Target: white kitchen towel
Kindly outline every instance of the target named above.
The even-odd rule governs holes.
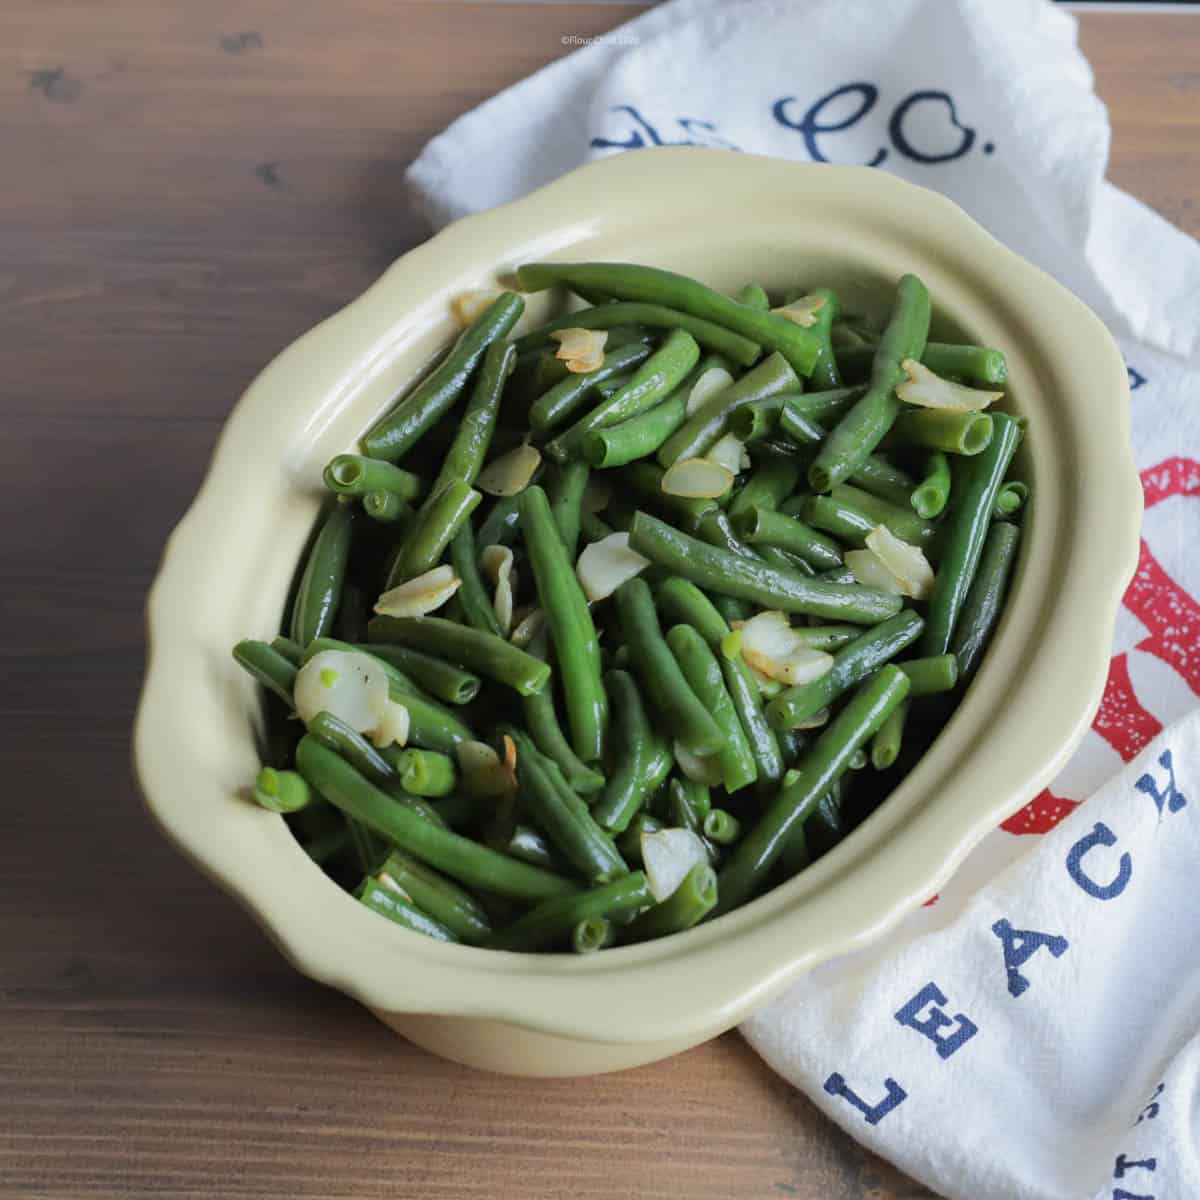
[[[591,158],[662,144],[698,144],[809,161],[869,163],[949,195],[1002,240],[1073,288],[1117,333],[1129,366],[1135,443],[1147,504],[1138,572],[1123,601],[1104,700],[1088,738],[1055,783],[979,845],[939,896],[890,935],[886,946],[825,964],[742,1028],[769,1063],[854,1135],[944,1196],[966,1200],[1152,1200],[1200,1196],[1200,906],[1192,876],[1200,838],[1200,682],[1200,251],[1200,246],[1104,179],[1110,131],[1070,16],[1043,0],[673,0],[577,51],[463,116],[426,148],[407,174],[415,198],[434,226],[517,197]],[[562,10],[550,9],[565,45],[580,43]]]

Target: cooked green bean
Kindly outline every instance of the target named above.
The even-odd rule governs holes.
[[[795,827],[803,823],[835,781],[847,770],[850,758],[866,744],[908,692],[908,679],[897,667],[886,665],[872,676],[855,694],[826,727],[803,758],[795,781],[784,787],[766,811],[735,846],[718,877],[720,896],[715,913],[719,915],[749,900],[764,883]]]
[[[322,710],[306,722],[308,734],[315,737],[342,756],[367,778],[377,785],[386,786],[398,782],[397,771],[379,749],[339,717]]]
[[[479,570],[477,546],[471,521],[463,522],[449,545],[450,564],[461,582],[456,597],[462,606],[463,617],[467,624],[476,629],[499,637],[503,635],[491,601]]]
[[[276,813],[291,813],[300,811],[308,807],[318,799],[303,777],[293,771],[263,767],[256,778],[253,794],[256,802],[262,807]]]
[[[665,900],[655,905],[639,916],[622,931],[621,940],[627,943],[638,942],[685,931],[702,921],[716,907],[718,896],[718,884],[716,872],[706,864],[698,864],[692,868],[676,890]]]
[[[390,885],[367,876],[353,894],[367,908],[410,930],[443,942],[457,942],[459,938],[445,926],[409,902],[405,895]]]
[[[657,459],[664,468],[680,460],[704,455],[726,433],[732,416],[740,407],[779,393],[796,390],[799,383],[796,373],[782,354],[773,353],[733,383],[714,394],[658,449]]]
[[[668,515],[689,532],[696,532],[704,516],[719,509],[716,499],[674,496],[662,491],[661,483],[665,473],[662,467],[655,463],[646,461],[632,464],[623,470],[619,478],[628,484],[637,501],[644,501]]]
[[[757,778],[756,762],[733,702],[724,682],[719,662],[701,635],[690,624],[677,624],[666,633],[667,643],[691,691],[705,708],[723,735],[723,743],[716,753],[721,769],[724,786],[731,793],[754,783]]]
[[[379,644],[369,644],[354,647],[395,666],[409,679],[437,699],[455,705],[469,704],[478,695],[481,685],[480,677],[451,663],[406,646]]]
[[[357,497],[376,492],[392,494],[402,501],[412,501],[423,491],[421,478],[411,472],[380,460],[352,454],[343,454],[334,457],[326,466],[323,477],[327,487],[336,494]]]
[[[303,664],[304,653],[303,649],[298,643],[287,637],[280,635],[271,640],[270,647],[297,667]]]
[[[333,628],[333,632],[337,638],[349,642],[361,641],[365,636],[365,627],[370,614],[368,598],[361,588],[348,578],[343,586],[342,594]]]
[[[650,410],[679,386],[700,359],[700,348],[693,336],[681,330],[673,330],[659,349],[637,368],[627,384],[545,445],[545,453],[560,463],[581,456],[586,437],[595,431],[619,424]]]
[[[768,718],[776,728],[794,727],[832,703],[847,691],[868,677],[920,637],[925,622],[912,610],[905,610],[869,630],[836,652],[831,669],[818,679],[788,688],[767,705]]]
[[[851,485],[836,485],[828,495],[837,504],[851,507],[870,518],[874,525],[884,525],[898,538],[916,546],[929,547],[936,537],[937,527],[914,512],[909,502],[900,506]]]
[[[761,285],[754,283],[748,283],[737,292],[735,298],[737,302],[749,307],[765,311],[771,309],[771,301],[766,291]]]
[[[798,612],[858,624],[871,624],[895,615],[901,606],[900,598],[878,590],[859,586],[833,585],[792,572],[786,572],[761,564],[757,565],[726,550],[707,545],[639,511],[630,530],[630,547],[650,560],[710,590],[788,612]]]
[[[839,541],[853,547],[863,547],[866,537],[876,526],[875,520],[855,506],[836,500],[830,495],[808,495],[794,497],[782,506],[781,513],[788,517],[794,516],[813,529],[831,534]]]
[[[583,511],[580,517],[581,532],[585,541],[590,542],[599,541],[612,534],[615,530],[595,513]]]
[[[950,464],[944,451],[934,450],[929,453],[925,461],[924,475],[921,481],[912,492],[910,497],[912,508],[922,519],[931,520],[940,515],[948,502],[951,485]]]
[[[1000,518],[1005,518],[1013,515],[1019,511],[1027,501],[1029,493],[1028,485],[1020,481],[1006,481],[998,491],[993,508],[993,516]]]
[[[519,510],[520,494],[514,496],[497,498],[481,524],[476,542],[481,549],[493,544],[509,546],[517,539],[520,526]]]
[[[832,324],[839,314],[840,306],[836,293],[827,288],[819,288],[811,294],[825,301],[816,311],[814,321],[809,331],[819,339],[819,352],[811,374],[812,385],[815,389],[828,390],[841,388],[842,382],[831,341]]]
[[[909,697],[914,698],[951,691],[957,685],[959,674],[959,663],[954,653],[950,653],[937,656],[912,659],[896,663],[909,679],[910,686]]]
[[[708,755],[716,753],[724,746],[725,735],[691,688],[662,635],[650,588],[644,580],[635,578],[621,585],[616,591],[616,603],[624,642],[630,647],[633,666],[658,717],[674,737],[695,754]],[[639,513],[634,526],[643,515]]]
[[[315,638],[330,633],[337,614],[354,532],[356,510],[350,505],[338,502],[332,506],[323,521],[308,557],[293,604],[290,634],[292,639],[303,647]]]
[[[573,416],[585,405],[592,390],[601,384],[623,374],[643,362],[653,350],[649,345],[634,342],[610,349],[606,344],[603,364],[595,370],[586,373],[570,374],[537,398],[529,408],[529,422],[532,428],[540,433],[549,432]]]
[[[853,408],[854,404],[865,394],[865,386],[852,386],[826,390],[816,390],[799,394],[788,394],[783,397],[784,407],[794,419],[803,418],[807,421],[826,423],[838,420]],[[786,429],[784,413],[780,413],[780,426]]]
[[[539,291],[557,285],[595,287],[616,299],[667,305],[713,322],[748,338],[768,350],[782,352],[798,374],[808,375],[813,369],[820,347],[819,340],[809,331],[785,318],[740,304],[694,280],[665,270],[632,264],[614,263],[531,263],[522,265],[517,272],[518,283],[524,291]]]
[[[819,569],[831,569],[842,564],[842,551],[837,542],[805,524],[798,519],[767,509],[755,507],[734,520],[734,531],[751,547],[774,546],[790,552]]]
[[[492,343],[504,338],[516,323],[524,309],[524,300],[513,292],[503,292],[460,337],[440,364],[403,400],[369,430],[362,440],[363,449],[370,457],[395,462],[402,458],[455,404],[465,389],[478,363]]]
[[[927,342],[919,360],[937,375],[970,383],[993,386],[1007,383],[1007,364],[1002,351],[973,345]],[[870,370],[873,359],[873,346],[862,346],[843,349],[838,353],[839,364],[849,376],[862,379]]]
[[[606,329],[616,325],[633,322],[653,328],[685,331],[702,347],[724,356],[741,366],[749,366],[757,360],[760,352],[759,344],[723,326],[679,310],[660,305],[627,302],[605,304],[568,313],[525,335],[515,343],[520,351],[545,343],[551,332],[566,328]]]
[[[823,443],[809,471],[809,482],[815,492],[825,492],[849,478],[876,448],[895,422],[902,406],[894,390],[906,376],[900,364],[907,359],[920,357],[926,341],[930,319],[930,299],[924,285],[915,275],[902,276],[897,288],[895,307],[874,356],[868,390],[841,419]]]
[[[333,804],[399,848],[463,884],[519,900],[535,901],[576,892],[576,885],[569,880],[515,860],[425,820],[370,783],[346,761],[310,734],[301,739],[296,755],[297,770]]]
[[[524,651],[496,636],[437,617],[400,617],[376,616],[368,623],[368,639],[371,644],[396,644],[422,648],[479,675],[504,683],[523,695],[539,690],[549,678],[551,668]]]
[[[756,508],[774,510],[793,492],[800,478],[801,466],[793,459],[771,457],[759,464],[749,479],[734,496],[727,511],[731,520],[735,522],[739,516]]]
[[[561,873],[564,869],[561,861],[543,835],[535,829],[527,825],[515,824],[507,842],[501,848],[507,854],[520,860],[545,869]]]
[[[590,474],[589,466],[586,462],[573,461],[557,467],[551,472],[547,492],[553,517],[569,559],[573,562],[577,555],[579,538],[581,530],[581,504]]]
[[[731,845],[740,838],[742,826],[740,821],[726,810],[713,808],[703,819],[702,828],[704,835],[710,840],[720,845]]]
[[[592,953],[612,945],[616,938],[616,928],[607,917],[596,916],[583,918],[575,925],[571,935],[571,945],[574,952],[580,954]]]
[[[712,546],[723,549],[728,552],[753,563],[762,562],[762,556],[739,539],[727,514],[718,508],[714,508],[703,515],[697,525],[696,532],[700,539]]]
[[[667,786],[667,812],[672,827],[687,829],[701,837],[703,817],[711,810],[711,799],[707,786],[695,780],[677,777],[671,779]],[[710,859],[716,858],[716,849],[706,844]]]
[[[362,496],[362,506],[364,511],[371,519],[384,524],[394,524],[405,526],[410,524],[415,513],[411,505],[392,492],[382,491],[369,491]]]
[[[487,944],[493,949],[530,952],[567,941],[580,921],[601,917],[618,922],[628,919],[652,903],[652,897],[643,872],[630,873],[588,891],[544,901],[508,927],[493,935]]]
[[[317,866],[323,866],[331,860],[345,853],[349,846],[350,838],[349,829],[344,820],[340,820],[340,826],[318,835],[302,843],[306,854]]]
[[[908,473],[898,468],[882,455],[871,454],[850,477],[850,482],[858,488],[902,508],[910,503],[911,494],[916,482]]]
[[[632,676],[624,670],[613,670],[606,674],[604,680],[615,715],[612,747],[610,755],[614,768],[602,793],[592,809],[593,816],[601,827],[616,835],[623,832],[649,798],[665,780],[675,764],[670,748],[648,719],[640,692]]]
[[[587,602],[560,537],[545,493],[535,485],[523,491],[521,505],[521,525],[526,549],[561,677],[572,747],[582,762],[589,763],[601,758],[608,721],[608,704],[603,685],[599,643]]]
[[[935,655],[947,652],[952,642],[959,616],[974,579],[990,524],[995,499],[1021,437],[1021,424],[1009,415],[999,413],[994,416],[995,436],[985,452],[963,464],[962,479],[956,479],[952,503],[947,517],[941,560],[928,603],[927,623],[921,646],[922,655]]]
[[[389,753],[390,748],[382,751],[397,773],[400,785],[404,791],[412,795],[429,798],[443,797],[453,792],[457,781],[457,772],[453,759],[443,753],[415,748],[396,750],[394,755]]]
[[[729,419],[728,427],[730,432],[744,442],[751,443],[772,437],[778,432],[785,398],[782,393],[751,402],[736,409]]]
[[[910,707],[910,699],[904,699],[892,712],[883,723],[872,739],[870,750],[870,760],[874,770],[887,770],[897,761],[902,745],[904,731]]]
[[[447,547],[482,499],[481,494],[460,479],[452,479],[438,492],[432,493],[417,513],[404,541],[402,550],[393,563],[385,586],[389,589],[429,571],[439,563]]]
[[[480,943],[492,933],[491,924],[481,904],[463,888],[418,860],[399,850],[392,850],[376,874],[378,881],[398,889],[421,911],[434,919],[465,943]]]
[[[256,681],[269,690],[291,707],[293,702],[292,693],[297,673],[297,666],[272,646],[264,642],[252,639],[245,639],[234,646],[233,657]]]
[[[476,380],[467,404],[462,413],[455,437],[443,461],[441,470],[431,489],[431,495],[439,493],[455,480],[472,487],[480,474],[494,434],[504,387],[515,365],[515,349],[508,342],[494,341],[483,355]]]
[[[1009,579],[1015,561],[1020,535],[1019,527],[1006,522],[995,521],[989,527],[975,575],[962,606],[961,615],[955,629],[952,648],[964,686],[973,678],[1003,607]]]
[[[677,391],[647,411],[611,427],[593,431],[584,437],[581,447],[582,455],[592,466],[600,468],[621,466],[652,454],[673,434],[681,427],[686,419],[686,399],[681,390]]]
[[[968,456],[978,455],[986,449],[993,439],[993,416],[983,412],[963,412],[928,408],[906,410],[897,418],[889,434],[889,445],[908,446]]]
[[[617,840],[618,847],[627,862],[640,865],[643,861],[641,849],[641,839],[643,835],[662,831],[664,827],[661,820],[647,811],[641,811],[635,816],[627,829]]]
[[[819,445],[827,435],[826,429],[815,420],[804,415],[791,406],[785,405],[781,411],[778,426],[780,433],[799,446],[809,447]]]

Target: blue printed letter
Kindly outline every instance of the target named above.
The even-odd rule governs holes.
[[[918,1013],[927,1005],[941,1005],[947,1003],[947,998],[934,983],[930,981],[895,1014],[896,1020],[902,1025],[913,1029],[927,1037],[933,1042],[940,1057],[946,1059],[953,1055],[961,1046],[978,1032],[978,1027],[961,1012],[950,1019],[941,1008],[933,1007],[925,1018],[918,1017]],[[953,1031],[945,1036],[937,1032],[944,1027],[952,1027]]]
[[[1135,1168],[1145,1169],[1152,1172],[1156,1170],[1156,1158],[1152,1157],[1144,1160],[1127,1161],[1123,1152],[1116,1157],[1114,1172],[1114,1179],[1122,1179],[1128,1170]]]
[[[1137,779],[1134,786],[1138,790],[1151,797],[1161,817],[1165,802],[1168,812],[1174,813],[1185,807],[1187,800],[1177,789],[1174,774],[1172,752],[1168,748],[1159,756],[1158,763],[1169,773],[1166,787],[1161,791],[1157,788],[1151,775],[1145,774]]]
[[[1098,846],[1112,847],[1118,839],[1108,826],[1098,821],[1091,832],[1080,839],[1071,847],[1066,860],[1067,871],[1075,883],[1090,896],[1100,900],[1111,900],[1125,890],[1132,876],[1132,861],[1128,853],[1122,853],[1118,863],[1117,873],[1108,884],[1099,884],[1084,871],[1082,861],[1089,851]]]
[[[872,1107],[848,1087],[842,1075],[836,1072],[830,1075],[824,1083],[824,1089],[829,1095],[842,1097],[862,1113],[869,1125],[876,1125],[890,1112],[906,1099],[907,1093],[891,1077],[885,1078],[884,1085],[887,1091],[886,1097],[877,1104]]]
[[[1029,986],[1029,982],[1018,969],[1043,946],[1057,959],[1068,949],[1069,943],[1065,937],[1029,930],[1015,930],[1007,919],[1002,918],[992,925],[992,931],[1002,942],[1009,992],[1014,997],[1021,995]]]

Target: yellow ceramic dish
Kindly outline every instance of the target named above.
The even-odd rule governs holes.
[[[1060,285],[1001,246],[947,199],[869,169],[802,165],[700,149],[657,149],[620,155],[583,168],[514,204],[459,222],[401,259],[361,298],[290,346],[253,382],[227,424],[202,491],[172,537],[149,602],[150,656],[135,735],[137,769],[151,812],[173,843],[245,906],[297,969],[356,997],[396,1030],[437,1053],[481,1067],[526,1074],[579,1074],[633,1066],[676,1052],[727,1030],[816,963],[874,939],[939,888],[974,843],[1046,785],[1081,739],[1102,695],[1117,604],[1136,562],[1142,497],[1130,447],[1126,371],[1102,323]],[[780,290],[798,284],[832,284],[849,310],[886,304],[901,273],[917,272],[935,300],[934,334],[1002,347],[1012,378],[1006,403],[1029,418],[1031,433],[1017,465],[1034,486],[1015,589],[981,672],[939,739],[885,805],[814,867],[743,908],[680,936],[590,956],[519,955],[436,943],[379,918],[326,878],[294,841],[282,819],[237,797],[256,771],[254,687],[230,656],[238,638],[276,633],[288,584],[318,508],[322,465],[353,442],[454,336],[449,300],[524,261],[553,258],[633,260],[683,271],[730,292],[750,280]],[[551,300],[534,297],[525,324],[541,321]]]

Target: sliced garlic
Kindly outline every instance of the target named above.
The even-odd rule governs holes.
[[[706,460],[723,466],[734,475],[748,468],[751,462],[749,454],[744,443],[731,433],[725,435],[716,442],[704,456]]]
[[[463,790],[470,796],[480,798],[492,798],[510,794],[515,788],[515,747],[512,767],[506,765],[494,748],[483,742],[465,739],[456,746],[456,754]]]
[[[510,548],[500,545],[488,545],[480,554],[480,565],[484,573],[495,587],[493,609],[502,633],[507,637],[513,626],[513,600],[518,578],[514,569],[514,555]]]
[[[656,901],[661,902],[672,895],[695,866],[708,863],[706,848],[699,836],[690,830],[679,828],[666,828],[653,833],[643,834],[640,840],[643,864],[649,888]]]
[[[791,627],[786,614],[776,611],[767,611],[758,614],[740,626],[743,659],[754,669],[769,678],[791,686],[807,683],[820,678],[831,670],[833,663],[831,655],[805,645],[801,636]]]
[[[568,370],[573,373],[587,373],[598,369],[604,363],[604,349],[609,333],[603,330],[592,330],[574,327],[551,332],[549,337],[560,343],[554,357],[564,362]]]
[[[545,611],[539,607],[534,607],[520,613],[514,612],[514,624],[509,640],[515,645],[522,648],[527,647],[545,626]]]
[[[451,310],[457,321],[465,327],[474,323],[503,293],[496,289],[474,289],[461,294],[451,302]]]
[[[932,590],[935,576],[932,567],[921,549],[897,537],[885,526],[880,524],[866,537],[866,546],[884,565],[898,581],[904,595],[917,599],[925,599]]]
[[[409,730],[409,714],[406,707],[390,699],[388,677],[383,664],[368,654],[362,652],[330,650],[315,654],[297,673],[293,694],[297,715],[306,722],[321,712],[327,712],[358,732],[370,736],[377,746],[406,743]]]
[[[491,495],[507,497],[519,494],[528,486],[541,463],[542,457],[538,449],[526,442],[489,463],[479,475],[476,486],[482,491]]]
[[[625,582],[633,578],[649,565],[651,561],[629,547],[629,533],[616,532],[586,546],[576,564],[577,578],[589,602],[596,602],[606,598]]]
[[[717,755],[703,756],[695,753],[676,739],[673,745],[673,754],[676,762],[684,776],[690,780],[710,786],[718,786],[723,780],[723,772]]]
[[[392,745],[404,746],[408,740],[410,729],[410,714],[408,708],[401,702],[388,698],[378,706],[376,727],[368,732],[376,748],[382,748]]]
[[[923,364],[913,359],[904,359],[901,365],[908,378],[896,387],[896,394],[903,402],[922,407],[962,412],[981,411],[1003,396],[1003,392],[970,388],[940,377]]]
[[[686,416],[691,416],[710,398],[733,384],[733,376],[722,367],[710,367],[701,373],[693,385],[685,405]]]
[[[898,595],[904,594],[900,581],[896,577],[871,549],[860,549],[846,552],[844,556],[845,565],[854,576],[857,583]]]
[[[689,458],[675,462],[663,475],[660,486],[663,494],[693,498],[716,498],[724,494],[734,484],[734,473],[724,466],[705,458]]]
[[[450,566],[442,564],[382,594],[374,605],[374,611],[381,615],[397,617],[422,616],[435,611],[448,601],[457,591],[462,582]]]
[[[783,306],[770,310],[773,315],[780,316],[806,328],[813,326],[817,319],[817,315],[826,303],[826,297],[819,295],[805,295]]]
[[[601,512],[607,508],[612,496],[612,485],[606,473],[592,472],[589,476],[581,500],[581,511],[592,514]]]

